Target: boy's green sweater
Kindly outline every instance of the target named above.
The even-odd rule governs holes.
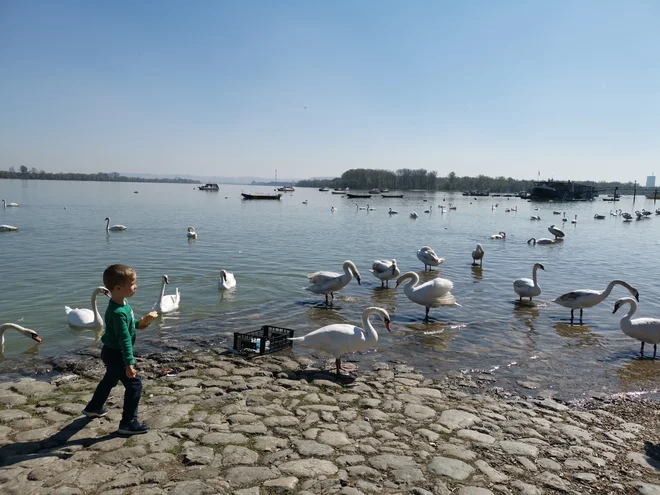
[[[101,339],[104,345],[116,350],[120,350],[125,364],[127,366],[136,364],[133,354],[133,347],[136,337],[135,329],[138,322],[134,317],[133,311],[130,305],[124,300],[124,305],[120,305],[111,299],[105,314],[105,332]]]

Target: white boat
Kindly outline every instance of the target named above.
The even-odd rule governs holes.
[[[217,184],[212,183],[208,183],[206,184],[198,187],[199,190],[206,191],[219,191],[219,185]]]

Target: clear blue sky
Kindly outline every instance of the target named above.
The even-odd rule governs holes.
[[[643,180],[646,175],[660,170],[660,3],[656,1],[461,2],[425,1],[171,1],[109,2],[4,0],[0,6],[0,169],[23,164],[48,171],[181,173],[232,176],[244,175],[289,177],[334,176],[351,167],[420,168],[469,175],[480,174],[535,178],[539,169],[543,178]]]

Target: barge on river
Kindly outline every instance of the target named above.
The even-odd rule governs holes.
[[[547,181],[536,181],[531,189],[529,197],[531,200],[546,201],[550,200],[567,201],[589,201],[594,199],[598,194],[594,186],[581,184],[570,181],[556,181],[551,180]]]

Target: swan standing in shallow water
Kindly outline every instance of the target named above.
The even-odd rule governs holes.
[[[424,246],[417,251],[417,256],[420,261],[424,263],[424,268],[425,272],[428,265],[430,272],[433,266],[438,266],[446,260],[443,258],[439,258],[432,248],[428,246]]]
[[[577,224],[577,216],[579,215],[575,214],[574,217],[573,221],[572,219],[571,222],[573,224]]]
[[[4,208],[11,207],[19,207],[19,204],[13,202],[11,203],[7,203],[5,199],[2,199],[3,205]]]
[[[110,220],[109,216],[105,218],[106,224],[106,232],[111,231],[124,231],[127,229],[126,226],[122,225],[114,225],[110,227],[109,225],[110,221]]]
[[[96,299],[99,294],[103,294],[110,298],[110,292],[107,288],[100,286],[93,291],[91,298],[91,305],[92,309],[78,308],[75,309],[65,306],[65,311],[68,317],[68,322],[70,326],[85,328],[96,328],[105,326],[103,320],[98,310]]]
[[[9,225],[0,225],[0,232],[12,232],[20,230],[17,227]]]
[[[175,295],[164,295],[166,285],[169,284],[169,279],[167,275],[163,275],[161,289],[159,299],[154,305],[152,309],[157,312],[161,314],[168,313],[174,311],[178,309],[180,304],[180,294],[178,288],[175,289]]]
[[[639,302],[639,291],[626,282],[621,280],[613,280],[608,285],[606,289],[602,291],[587,289],[572,291],[559,296],[552,301],[562,306],[571,309],[571,322],[573,322],[574,316],[574,310],[580,309],[580,323],[582,323],[583,309],[593,307],[604,301],[611,293],[615,285],[623,285]]]
[[[0,325],[0,350],[4,346],[5,340],[4,334],[7,329],[13,329],[26,336],[31,338],[37,342],[41,342],[42,340],[35,331],[21,326],[13,323],[7,323]]]
[[[653,344],[654,348],[653,359],[656,359],[657,349],[657,344],[660,343],[660,319],[650,318],[641,318],[631,319],[638,307],[637,302],[631,296],[617,300],[614,307],[613,314],[617,312],[620,307],[629,303],[631,307],[628,313],[620,320],[620,327],[624,334],[641,342],[640,354],[644,358],[644,343]]]
[[[565,237],[565,235],[564,231],[560,229],[555,227],[555,224],[553,224],[548,227],[548,231],[555,236],[555,239]]]
[[[236,281],[233,273],[227,271],[223,269],[220,272],[220,278],[218,282],[218,287],[225,290],[232,289],[236,287]]]
[[[368,307],[362,312],[362,328],[348,324],[336,324],[325,326],[311,332],[304,336],[289,338],[289,340],[300,342],[313,348],[324,351],[334,356],[336,360],[336,370],[338,378],[341,373],[341,357],[348,353],[367,350],[373,348],[377,343],[379,337],[368,318],[372,315],[377,315],[383,320],[388,331],[391,331],[389,314],[383,309],[375,307]]]
[[[197,238],[197,234],[194,228],[194,227],[191,226],[187,228],[187,237],[192,239],[196,239]]]
[[[532,279],[524,278],[517,279],[513,281],[513,286],[514,290],[519,296],[521,302],[523,297],[528,297],[531,302],[533,297],[538,297],[541,293],[541,288],[538,284],[537,277],[537,273],[538,269],[545,270],[542,264],[536,263],[533,267]]]
[[[453,287],[453,283],[450,280],[439,277],[419,285],[419,275],[414,272],[408,272],[397,279],[397,288],[405,279],[411,279],[404,287],[404,292],[410,301],[426,307],[425,318],[427,322],[430,308],[446,305],[457,305],[455,298],[450,292]]]
[[[398,211],[393,210],[390,206],[388,213],[388,214],[392,215],[394,214],[398,214]]]
[[[476,265],[477,260],[481,261],[480,262],[480,266],[482,266],[483,262],[483,257],[485,253],[482,246],[478,243],[475,250],[472,253],[472,257],[473,261],[472,265]]]
[[[375,260],[372,266],[372,270],[371,271],[375,277],[381,280],[381,287],[385,287],[385,283],[389,289],[389,280],[399,277],[400,271],[396,263],[395,258],[390,261],[384,260]]]
[[[494,240],[502,240],[506,239],[506,233],[502,231],[501,231],[497,234],[491,235],[490,238]]]
[[[316,272],[307,276],[311,285],[304,289],[317,294],[325,294],[326,305],[328,305],[328,294],[334,301],[334,292],[341,290],[344,287],[355,277],[359,285],[361,285],[361,278],[358,270],[355,264],[351,260],[346,260],[343,264],[343,274],[334,272],[322,271]]]

